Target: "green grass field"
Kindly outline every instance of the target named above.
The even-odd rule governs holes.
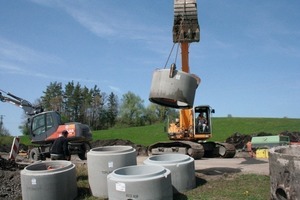
[[[183,193],[174,194],[173,199],[176,200],[235,200],[262,200],[269,199],[270,195],[270,180],[269,176],[264,175],[248,174],[228,174],[228,175],[221,177],[217,179],[209,180],[197,180],[197,186],[193,189]],[[89,191],[88,174],[86,167],[86,165],[82,166],[77,166],[77,177],[79,177],[77,183],[79,190],[79,196],[75,199],[94,200],[103,200],[105,199],[92,196]]]
[[[210,140],[217,141],[223,141],[235,133],[248,134],[256,134],[262,132],[276,134],[278,134],[284,131],[288,131],[292,132],[296,131],[300,132],[300,119],[276,118],[212,118],[213,128],[213,138]],[[165,124],[157,124],[149,126],[139,127],[120,129],[115,129],[96,131],[93,132],[93,140],[110,139],[126,139],[131,141],[135,143],[147,146],[158,141],[167,141],[168,139],[167,135],[164,131]]]
[[[235,133],[248,134],[256,134],[262,132],[276,134],[278,134],[284,131],[295,132],[295,131],[300,132],[300,119],[278,118],[239,118],[231,117],[229,118],[226,117],[222,118],[212,118],[213,132],[213,138],[210,140],[217,141],[223,141]],[[120,139],[129,140],[134,143],[142,145],[147,146],[158,141],[168,141],[168,137],[165,131],[164,132],[165,124],[163,123],[147,126],[126,128],[120,129],[111,129],[107,130],[93,131],[93,140],[114,139]],[[11,143],[13,138],[11,137],[1,137],[0,144]],[[21,143],[26,145],[30,145],[30,140],[28,136],[21,136]]]

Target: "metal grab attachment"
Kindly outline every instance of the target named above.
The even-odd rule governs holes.
[[[198,23],[197,10],[197,5],[196,0],[174,0],[174,15],[173,36],[173,41],[174,43],[187,42],[191,43],[192,42],[199,42],[200,38],[200,28]]]

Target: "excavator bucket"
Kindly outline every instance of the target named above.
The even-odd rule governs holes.
[[[197,5],[196,0],[174,0],[174,15],[173,36],[173,42],[175,43],[188,42],[188,43],[195,42],[199,42],[200,38],[200,28],[198,22],[197,9]]]

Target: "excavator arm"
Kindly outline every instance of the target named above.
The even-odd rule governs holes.
[[[189,43],[196,42],[200,42],[200,28],[198,22],[197,11],[197,7],[196,0],[174,0],[174,13],[173,36],[173,43],[180,43],[181,51],[181,59],[182,65],[181,69],[183,72],[190,73],[189,60]],[[193,119],[191,109],[180,109],[180,127],[184,127],[184,129],[187,129],[194,124],[192,120]],[[198,81],[200,84],[200,79]]]
[[[14,95],[8,92],[6,92],[0,89],[0,101],[10,103],[19,107],[23,109],[25,113],[26,114],[30,116],[37,114],[44,111],[43,110],[41,107],[39,107],[33,106],[30,102]],[[4,93],[8,96],[5,96],[1,93]]]

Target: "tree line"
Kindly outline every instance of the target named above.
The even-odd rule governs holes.
[[[43,91],[43,95],[33,104],[36,106],[41,106],[46,111],[58,111],[60,114],[63,122],[80,122],[88,125],[93,130],[102,130],[112,128],[114,127],[119,128],[139,126],[150,125],[156,123],[165,121],[170,116],[174,117],[179,113],[174,109],[161,106],[151,103],[146,107],[143,100],[137,95],[130,91],[122,95],[121,100],[116,94],[112,92],[108,94],[100,90],[96,84],[93,88],[88,88],[72,81],[63,86],[61,82],[52,82],[47,86],[45,91]],[[29,134],[24,121],[24,125],[19,126],[24,135]]]

